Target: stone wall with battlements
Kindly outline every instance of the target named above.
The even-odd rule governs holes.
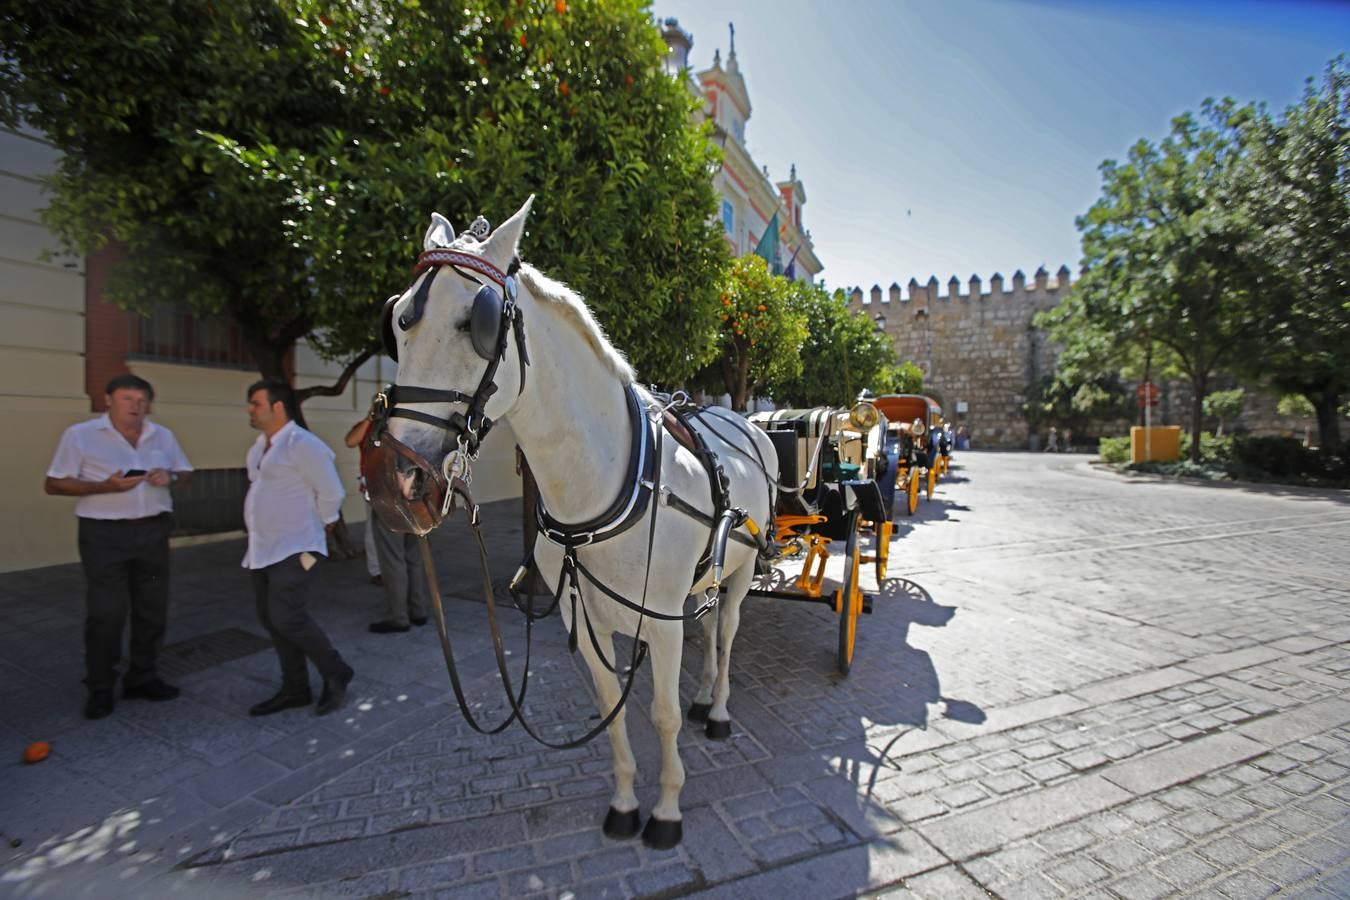
[[[1026,387],[1042,375],[1053,371],[1056,353],[1041,330],[1032,327],[1034,313],[1056,306],[1072,285],[1069,269],[1063,266],[1053,277],[1042,267],[1029,280],[1019,269],[1007,283],[996,273],[985,286],[977,275],[964,285],[953,276],[944,286],[933,276],[924,285],[912,278],[904,292],[897,282],[886,291],[875,285],[868,294],[855,287],[849,294],[849,306],[877,322],[894,341],[899,359],[914,361],[924,372],[925,389],[940,401],[949,420],[965,425],[977,447],[1027,447],[1029,438],[1028,427],[1020,412]]]
[[[1054,371],[1058,352],[1043,330],[1032,326],[1035,313],[1056,306],[1073,286],[1069,268],[1063,265],[1053,276],[1042,267],[1028,280],[1019,269],[1007,284],[997,272],[986,286],[977,275],[963,285],[954,275],[943,285],[932,275],[925,285],[912,278],[905,289],[895,282],[887,290],[852,288],[847,295],[850,308],[881,326],[894,342],[899,360],[915,362],[924,372],[925,391],[940,402],[948,419],[967,428],[978,448],[1038,449],[1044,434],[1033,436],[1020,410],[1028,385]],[[1276,411],[1276,397],[1247,386],[1244,413],[1225,427],[1260,434],[1281,434],[1311,439],[1317,436],[1315,419],[1280,416]],[[1154,423],[1189,427],[1190,391],[1188,382],[1172,380],[1161,383],[1161,402],[1154,412]],[[1131,422],[1100,423],[1100,434],[1117,435],[1126,433]],[[1216,375],[1212,390],[1239,386],[1235,381]],[[1079,446],[1095,446],[1095,433],[1077,436]],[[1350,420],[1342,420],[1341,434],[1350,433]],[[1206,420],[1206,429],[1217,429],[1217,420]]]

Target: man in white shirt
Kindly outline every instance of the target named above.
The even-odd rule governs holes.
[[[89,692],[84,715],[95,720],[111,714],[124,626],[130,613],[131,627],[128,668],[123,681],[123,697],[162,701],[177,698],[180,689],[162,682],[156,671],[156,658],[164,638],[168,609],[169,537],[172,527],[172,501],[169,484],[187,479],[192,469],[171,431],[148,420],[154,394],[150,383],[129,373],[111,379],[105,391],[106,414],[72,426],[63,433],[46,475],[45,489],[48,494],[77,497],[79,551],[87,583],[85,637],[86,684]]]
[[[249,544],[242,565],[251,570],[259,620],[272,637],[282,671],[282,687],[276,695],[251,707],[250,715],[263,716],[312,703],[307,660],[313,663],[323,679],[323,691],[314,713],[325,716],[343,706],[346,690],[354,674],[306,608],[316,586],[319,562],[327,553],[326,531],[331,531],[338,521],[344,490],[334,463],[335,454],[320,439],[291,420],[295,394],[286,383],[267,379],[253,384],[247,392],[250,426],[262,432],[248,452],[246,463],[250,486],[243,509]]]

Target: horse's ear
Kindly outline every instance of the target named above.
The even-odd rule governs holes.
[[[450,222],[438,212],[432,212],[432,221],[424,236],[424,250],[430,250],[449,246],[455,239],[455,232]]]
[[[517,255],[518,244],[534,200],[532,193],[519,210],[493,232],[486,243],[484,254],[504,269],[511,259]]]

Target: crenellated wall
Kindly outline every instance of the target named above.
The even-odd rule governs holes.
[[[986,289],[979,276],[972,276],[964,286],[954,275],[943,287],[933,275],[925,285],[912,278],[903,292],[898,282],[885,291],[875,285],[866,293],[853,287],[848,296],[850,308],[874,321],[884,316],[884,330],[894,341],[899,359],[915,362],[924,372],[925,390],[941,403],[948,419],[965,426],[978,446],[1037,450],[1044,435],[1032,436],[1021,411],[1028,385],[1054,371],[1058,352],[1043,330],[1032,327],[1034,313],[1056,306],[1072,288],[1070,270],[1063,265],[1052,277],[1042,266],[1029,281],[1019,269],[1008,284],[996,272]],[[1243,414],[1225,427],[1254,433],[1316,438],[1316,420],[1283,416],[1276,413],[1276,397],[1247,386]],[[1162,382],[1160,404],[1153,412],[1154,423],[1189,426],[1191,392],[1187,381],[1173,380]],[[1101,434],[1124,434],[1131,423],[1124,421],[1099,424]],[[1210,388],[1215,390],[1239,386],[1234,380],[1215,375]],[[1095,444],[1094,435],[1078,435],[1075,444]],[[1342,421],[1342,434],[1350,433],[1350,420]],[[1217,420],[1205,420],[1206,429],[1217,428]]]
[[[941,402],[949,419],[966,427],[979,447],[1027,447],[1029,429],[1019,410],[1028,384],[1053,370],[1056,354],[1042,331],[1031,326],[1034,313],[1056,306],[1071,287],[1070,271],[1064,265],[1053,278],[1042,266],[1029,281],[1020,269],[1007,284],[997,272],[986,287],[976,275],[964,285],[953,276],[943,288],[934,275],[924,285],[912,278],[903,294],[898,282],[885,291],[876,285],[865,295],[859,287],[849,292],[849,306],[874,319],[884,316],[884,331],[894,340],[899,358],[914,361],[924,372],[925,389]]]

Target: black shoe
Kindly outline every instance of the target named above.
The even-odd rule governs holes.
[[[292,708],[308,706],[313,700],[312,693],[307,689],[302,692],[291,691],[284,689],[274,696],[251,707],[249,711],[250,716],[264,716],[274,714]]]
[[[344,671],[331,679],[325,679],[322,693],[319,701],[315,709],[315,716],[324,716],[341,708],[345,701],[347,688],[354,676],[354,670],[344,663]]]
[[[383,586],[384,582],[383,581],[382,575],[378,574],[376,575],[370,576],[369,580],[370,584],[377,586]]]
[[[424,616],[422,617],[411,617],[410,620],[413,625],[420,627],[425,626],[429,619]]]
[[[370,632],[380,634],[409,632],[411,626],[405,625],[399,625],[393,622],[387,621],[380,621],[370,624],[368,627]]]
[[[181,691],[179,687],[170,685],[158,678],[140,684],[132,685],[124,684],[123,695],[124,699],[144,699],[152,701],[166,701],[174,699],[180,696]]]
[[[113,712],[114,706],[113,692],[109,690],[90,691],[84,710],[84,715],[86,719],[94,720],[107,717]]]

